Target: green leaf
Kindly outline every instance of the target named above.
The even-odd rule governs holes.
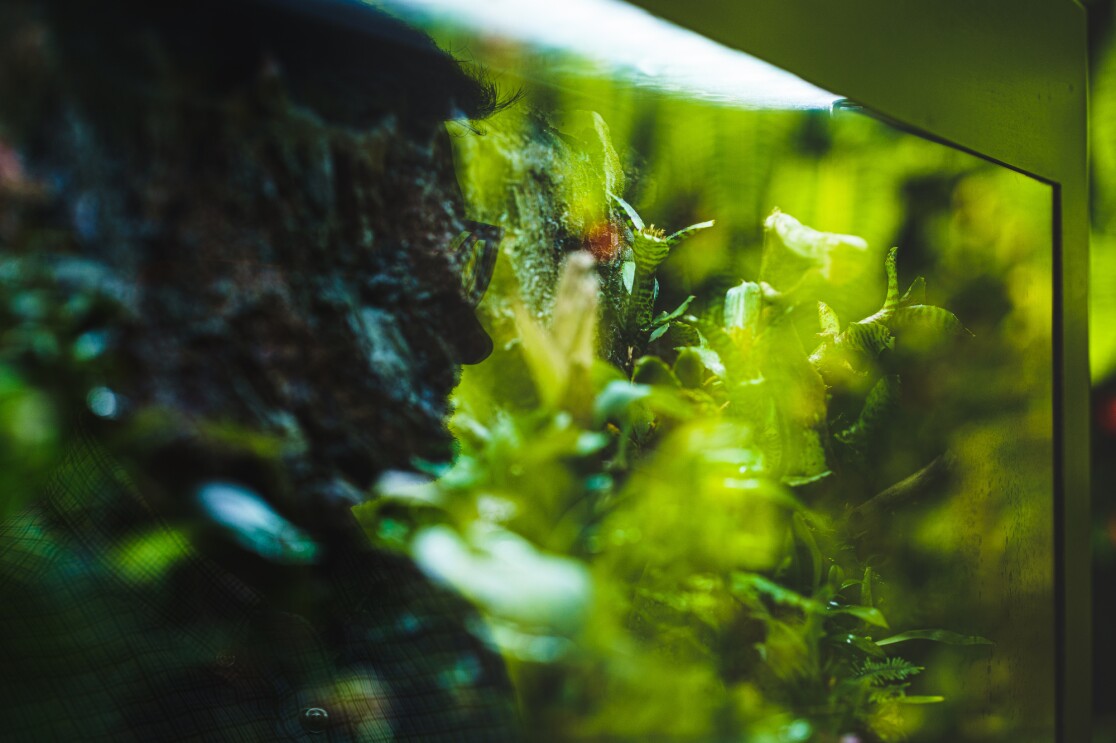
[[[709,372],[718,377],[723,377],[727,374],[721,355],[711,348],[693,346],[687,348],[691,349],[692,357],[699,361],[704,368]]]
[[[898,375],[889,375],[879,379],[868,394],[857,421],[847,429],[836,434],[837,440],[850,445],[858,445],[880,430],[887,417],[898,402],[900,383]]]
[[[814,483],[833,475],[832,470],[826,470],[817,474],[806,476],[796,476],[790,475],[780,478],[781,483],[790,487],[800,487]]]
[[[939,703],[945,701],[945,697],[941,696],[921,695],[904,695],[899,698],[896,701],[902,704],[930,704]]]
[[[655,328],[650,334],[648,338],[648,342],[654,342],[666,334],[670,327],[669,323],[663,324],[656,327],[653,325]]]
[[[839,338],[842,343],[851,349],[874,356],[879,355],[883,350],[893,348],[894,339],[889,327],[877,321],[858,321],[849,324]],[[913,308],[906,308],[896,313],[904,312]]]
[[[909,630],[875,642],[880,647],[912,640],[928,640],[953,645],[993,645],[994,643],[987,639],[976,635],[965,635],[945,630]]]
[[[576,127],[575,133],[585,144],[594,170],[598,170],[603,179],[606,192],[610,193],[623,190],[625,183],[625,179],[622,164],[613,144],[611,134],[603,117],[595,111],[576,111],[571,113],[581,125]]]
[[[609,196],[620,206],[627,216],[636,230],[641,230],[646,227],[642,219],[633,207],[625,200],[613,193],[609,192]]]
[[[884,628],[890,628],[883,614],[876,608],[867,606],[851,605],[833,608],[831,606],[828,611],[832,614],[841,614],[853,616],[867,623]]]
[[[681,387],[681,383],[670,368],[659,358],[655,356],[643,356],[636,362],[633,374],[633,382],[639,384],[664,386],[677,389]]]
[[[925,304],[926,290],[926,282],[924,277],[918,276],[912,283],[900,299],[898,303],[902,306],[921,304]]]
[[[621,276],[623,284],[629,294],[633,292],[636,268],[636,262],[628,260],[630,261],[624,261],[621,267]]]
[[[761,594],[769,598],[775,603],[800,609],[807,613],[821,613],[824,607],[820,602],[802,595],[775,582],[759,574],[743,572],[735,572],[732,577],[732,584],[731,589],[734,594],[756,595]]]
[[[918,666],[902,658],[893,657],[880,661],[865,661],[859,669],[858,678],[867,679],[878,685],[901,682],[924,671],[924,667]]]
[[[175,563],[187,557],[190,552],[188,537],[176,529],[151,531],[130,539],[119,546],[112,554],[119,573],[126,579],[132,582],[153,582],[161,579]]]
[[[973,335],[952,312],[940,307],[922,304],[901,307],[893,314],[892,323],[893,327],[900,330],[908,328],[922,328],[949,335]]]
[[[722,480],[722,484],[727,488],[748,493],[749,497],[761,498],[786,509],[800,512],[804,510],[802,503],[798,500],[787,490],[768,478],[742,478],[730,477]]]
[[[728,329],[749,329],[754,335],[759,333],[763,307],[763,291],[759,284],[747,281],[742,283],[726,291],[725,295],[723,313],[723,326]]]
[[[669,245],[673,246],[682,240],[698,232],[711,227],[715,225],[715,220],[710,220],[691,225],[676,232],[667,237],[666,241]]]
[[[850,275],[835,276],[835,267],[858,263],[855,258],[867,253],[867,244],[865,240],[857,236],[821,232],[803,224],[795,218],[776,209],[765,221],[765,233],[760,275],[763,280],[780,289],[791,286],[809,270],[816,269],[826,280],[835,279],[844,284],[856,276]]]
[[[515,311],[516,324],[527,369],[544,405],[549,408],[556,406],[567,386],[569,361],[552,336],[525,308],[517,307]]]
[[[611,439],[607,434],[596,432],[583,432],[578,436],[575,448],[575,453],[579,456],[587,456],[601,450],[610,443]]]
[[[707,366],[706,362],[701,358],[701,352],[712,355],[719,366],[719,360],[707,349],[686,346],[678,349],[678,355],[673,366],[673,371],[683,386],[693,389],[699,389],[703,383]]]
[[[831,640],[838,645],[846,645],[854,648],[870,656],[882,659],[887,657],[885,652],[878,645],[878,644],[863,636],[851,633],[831,636]]]
[[[666,325],[671,321],[681,317],[695,299],[695,295],[691,295],[686,299],[675,310],[669,313],[663,312],[653,321],[650,327],[655,328]]]
[[[596,398],[594,409],[595,418],[599,424],[609,419],[621,417],[636,402],[649,398],[653,391],[649,385],[631,383],[623,381],[609,383]]]
[[[673,389],[642,384],[635,384],[624,381],[610,382],[597,397],[594,403],[594,417],[598,426],[609,420],[626,421],[633,416],[633,405],[640,404],[643,410],[649,410],[657,414],[682,419],[686,418],[693,413],[692,407],[682,395]]]

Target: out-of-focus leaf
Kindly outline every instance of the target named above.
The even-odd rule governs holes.
[[[375,486],[375,491],[380,497],[404,501],[413,501],[433,505],[439,505],[443,499],[443,494],[431,477],[407,471],[389,470],[381,475]]]
[[[547,329],[521,305],[516,305],[515,316],[525,360],[539,396],[547,408],[556,410],[562,402],[577,415],[589,406],[589,384],[595,359],[598,294],[598,284],[592,256],[586,253],[575,253],[566,260],[558,285],[551,328]]]
[[[692,389],[700,389],[707,374],[706,370],[708,369],[707,360],[702,357],[703,351],[716,365],[720,365],[719,359],[709,350],[696,347],[680,347],[672,369],[677,378],[684,387]]]
[[[946,701],[944,696],[926,695],[903,695],[896,700],[902,704],[933,704]]]
[[[868,244],[858,236],[821,232],[803,224],[793,217],[776,209],[765,221],[765,234],[760,276],[762,280],[784,292],[793,291],[813,274],[828,282],[847,284],[863,273]]]
[[[812,586],[819,586],[822,581],[823,557],[812,530],[801,513],[795,512],[792,517],[792,522],[795,535],[806,549],[810,559]]]
[[[691,415],[693,411],[688,401],[675,391],[661,387],[623,382],[612,382],[598,395],[594,404],[594,417],[599,426],[611,419],[625,419],[634,404],[638,402],[645,404],[653,412],[677,418],[685,418]]]
[[[783,476],[780,480],[782,483],[790,487],[800,487],[817,482],[833,475],[832,471],[826,470],[815,475],[807,476]]]
[[[880,430],[889,415],[898,403],[900,384],[898,375],[889,375],[878,380],[869,393],[857,420],[852,426],[836,434],[836,438],[843,443],[851,445],[860,445]]]
[[[641,384],[635,384],[621,381],[609,383],[605,389],[597,396],[594,408],[595,417],[599,425],[610,419],[622,417],[629,407],[636,402],[652,396],[653,390],[649,385]]]
[[[237,484],[224,482],[209,482],[197,489],[196,500],[207,518],[244,548],[270,561],[283,564],[311,564],[317,561],[319,550],[317,543],[307,534],[275,511],[273,507],[255,492]]]
[[[791,590],[759,574],[743,572],[735,572],[732,577],[732,589],[734,593],[765,596],[777,604],[793,607],[809,613],[822,613],[825,607],[822,603]]]
[[[126,541],[115,550],[112,556],[119,573],[127,580],[138,583],[153,583],[159,581],[174,564],[189,555],[191,550],[186,536],[177,530],[167,528],[146,533]]]
[[[468,542],[446,526],[431,526],[419,532],[412,543],[412,551],[417,563],[431,578],[456,589],[496,617],[534,627],[548,627],[563,634],[575,631],[585,619],[592,592],[591,576],[578,560],[543,553],[519,536],[499,528],[478,529]]]
[[[567,362],[558,345],[537,320],[529,314],[525,307],[517,307],[515,315],[517,328],[528,369],[540,398],[548,408],[554,408],[565,390]]]
[[[755,282],[745,281],[726,292],[724,308],[724,325],[726,329],[750,330],[755,334],[759,333],[763,302],[763,293],[761,287]]]
[[[558,347],[568,360],[571,365],[575,364],[587,369],[594,361],[596,354],[597,313],[599,284],[595,271],[595,261],[589,253],[578,251],[568,257],[561,273],[556,291],[551,332]]]
[[[633,382],[640,384],[665,386],[671,388],[678,388],[682,385],[671,369],[659,357],[644,356],[636,363],[633,373]]]

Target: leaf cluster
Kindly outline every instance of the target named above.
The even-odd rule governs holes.
[[[881,577],[850,550],[843,520],[811,503],[813,489],[842,477],[835,448],[864,449],[898,404],[899,377],[879,373],[873,362],[916,325],[940,334],[964,334],[960,321],[947,310],[925,304],[921,278],[899,296],[894,249],[886,257],[887,290],[880,311],[844,325],[808,281],[785,287],[769,282],[808,265],[812,281],[833,282],[863,240],[815,231],[778,212],[769,222],[760,280],[742,282],[694,313],[695,297],[657,313],[658,269],[672,248],[714,222],[699,223],[669,235],[648,225],[629,203],[609,190],[606,199],[630,228],[619,251],[596,263],[585,253],[566,260],[545,319],[518,308],[508,374],[526,374],[535,392],[532,404],[474,398],[460,401],[452,424],[461,446],[454,464],[420,477],[398,475],[380,484],[380,499],[360,510],[362,521],[380,545],[409,552],[423,569],[476,602],[492,630],[486,635],[509,659],[530,726],[563,737],[719,737],[747,730],[757,740],[789,736],[788,730],[892,736],[895,705],[941,700],[907,692],[921,668],[892,653],[893,645],[910,640],[954,641],[965,636],[938,630],[906,630],[894,635],[875,594]],[[831,407],[833,388],[844,385],[860,396],[861,412],[853,424],[840,424]],[[621,315],[619,336],[598,337],[599,316],[610,308]],[[814,343],[803,342],[802,309],[817,309]]]

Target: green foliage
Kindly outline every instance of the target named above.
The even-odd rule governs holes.
[[[869,680],[873,685],[882,686],[891,683],[901,682],[925,670],[901,658],[887,658],[886,660],[880,661],[865,660],[860,668],[856,678]]]
[[[692,296],[671,312],[665,312],[653,320],[653,306],[658,293],[658,284],[655,273],[670,251],[684,239],[714,225],[712,220],[692,225],[668,235],[662,230],[645,223],[633,207],[614,193],[609,196],[620,206],[629,221],[631,229],[630,261],[624,263],[625,287],[629,293],[620,301],[623,311],[622,338],[627,345],[627,359],[635,359],[642,355],[648,343],[660,337],[669,327],[670,322],[681,316],[693,300]]]
[[[69,427],[64,423],[86,408],[101,417],[115,417],[120,402],[109,387],[118,371],[112,353],[118,340],[118,332],[110,328],[124,309],[95,286],[98,276],[87,266],[59,260],[55,266],[29,250],[25,255],[0,242],[0,519],[35,497],[47,478],[53,475],[59,465]]]
[[[534,404],[462,401],[452,423],[462,445],[455,464],[433,481],[396,476],[380,484],[380,499],[358,512],[381,546],[409,551],[427,573],[455,587],[481,607],[492,627],[492,639],[510,660],[530,726],[565,737],[709,737],[741,730],[778,736],[792,720],[829,735],[860,731],[886,736],[891,706],[932,699],[906,693],[920,666],[889,656],[874,636],[891,625],[872,597],[876,573],[851,555],[841,523],[805,504],[809,489],[834,478],[835,447],[860,451],[889,416],[899,393],[898,376],[883,374],[861,398],[861,413],[852,425],[835,429],[829,402],[834,385],[874,374],[872,361],[906,331],[896,319],[915,307],[949,312],[920,303],[921,280],[900,298],[893,249],[886,259],[887,291],[880,311],[842,328],[836,313],[802,282],[790,293],[763,282],[742,281],[702,315],[685,314],[695,298],[655,316],[657,269],[673,245],[708,222],[667,236],[646,226],[628,203],[612,195],[632,226],[630,242],[614,261],[631,263],[630,282],[600,285],[596,276],[611,271],[578,252],[561,270],[548,325],[517,309],[515,348],[535,388]],[[768,230],[784,230],[763,259],[768,275],[781,275],[785,248],[820,265],[835,246],[857,245],[856,239],[817,232],[779,214]],[[598,356],[628,361],[618,368],[597,357],[598,306],[625,308],[620,354],[605,344]],[[816,350],[807,351],[799,331],[802,308],[819,308]],[[673,331],[684,342],[657,354],[651,344]],[[891,639],[937,638],[916,632]],[[643,711],[637,716],[617,714],[635,705]],[[550,700],[560,688],[561,710]]]
[[[410,501],[387,497],[362,512],[372,532],[389,513],[399,548],[431,523],[448,524],[474,555],[490,551],[476,525],[518,535],[536,551],[589,571],[578,628],[557,618],[524,626],[480,601],[508,658],[530,731],[549,738],[827,740],[858,731],[861,737],[950,739],[989,717],[982,698],[1002,692],[1000,676],[974,679],[962,657],[926,643],[879,645],[875,640],[921,626],[984,627],[1005,598],[997,586],[1011,517],[981,486],[1000,481],[993,456],[970,455],[960,485],[918,474],[956,446],[989,453],[988,438],[1038,429],[971,418],[966,404],[1009,406],[1006,379],[1022,388],[1050,367],[1039,343],[1050,312],[1041,272],[1019,271],[1050,232],[1032,218],[1048,205],[1049,193],[1023,187],[962,153],[895,132],[869,119],[841,112],[744,111],[687,97],[650,94],[588,62],[439,28],[441,44],[477,52],[509,87],[521,87],[538,109],[503,112],[485,125],[486,136],[460,138],[457,165],[473,218],[501,224],[508,234],[484,310],[498,349],[488,363],[464,372],[453,424],[462,446],[454,467]],[[580,248],[596,258],[595,359],[570,386],[565,352],[538,353],[538,338],[555,337],[559,303],[556,265]],[[897,649],[928,670],[902,690],[907,699],[924,689],[949,695],[948,710],[899,714],[894,690],[872,687],[856,677],[865,660],[881,662]],[[872,496],[914,477],[926,500],[949,503],[941,515]],[[717,223],[673,245],[647,224],[685,225],[714,217]],[[1016,310],[1007,323],[989,311],[1010,269]],[[960,532],[983,538],[980,556],[957,549]],[[870,529],[848,516],[866,503],[875,518]],[[898,281],[903,269],[931,276],[929,297],[925,279]],[[1010,324],[1025,340],[1005,342],[997,333]],[[969,342],[951,312],[963,317],[979,339]],[[980,580],[956,580],[976,559]],[[1013,462],[1028,482],[1037,467]],[[956,495],[961,488],[982,500],[977,506]],[[886,247],[897,240],[904,250],[888,259]]]

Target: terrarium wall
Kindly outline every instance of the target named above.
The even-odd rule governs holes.
[[[497,349],[490,360],[466,370],[455,394],[458,458],[425,486],[389,484],[361,517],[380,543],[404,550],[481,606],[510,665],[529,729],[555,738],[744,735],[746,739],[1049,740],[1054,726],[1052,291],[1052,195],[1048,186],[970,155],[889,127],[859,111],[747,109],[685,91],[648,91],[571,55],[533,50],[433,23],[434,35],[445,47],[464,51],[518,102],[473,129],[454,128],[459,181],[474,218],[506,228],[495,278],[481,309]]]

